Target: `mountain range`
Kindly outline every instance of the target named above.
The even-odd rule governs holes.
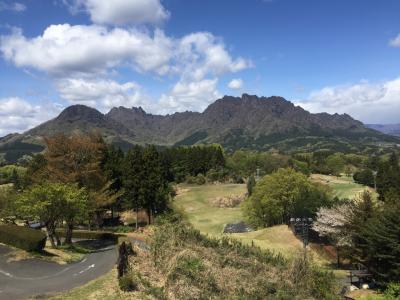
[[[95,130],[101,132],[107,142],[114,144],[124,149],[128,148],[135,144],[154,144],[162,146],[169,146],[190,145],[208,143],[220,143],[228,152],[241,148],[261,150],[278,149],[284,151],[313,151],[321,149],[331,149],[337,151],[348,151],[355,148],[360,149],[366,145],[375,145],[385,143],[400,143],[400,139],[392,136],[387,135],[367,127],[362,123],[347,115],[321,113],[313,114],[281,97],[260,97],[252,95],[244,94],[240,97],[224,96],[207,107],[202,113],[196,112],[184,112],[165,115],[155,115],[146,113],[141,107],[137,108],[114,107],[106,115],[93,108],[82,105],[74,105],[66,108],[57,117],[42,124],[22,134],[13,134],[0,138],[0,151],[7,161],[14,161],[23,155],[43,150],[42,136],[49,136],[59,133],[87,132]]]
[[[400,137],[400,124],[366,124],[366,127],[379,131],[383,133],[391,135]]]

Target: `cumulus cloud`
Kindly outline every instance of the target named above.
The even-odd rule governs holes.
[[[165,9],[159,0],[115,0],[111,1],[97,0],[64,0],[64,2],[74,14],[81,11],[85,11],[89,14],[92,21],[97,24],[110,24],[114,25],[137,24],[159,24],[169,18],[170,13]]]
[[[251,62],[241,57],[233,59],[222,42],[210,33],[203,32],[187,35],[180,39],[176,39],[166,36],[162,30],[155,30],[153,34],[135,29],[128,30],[119,28],[109,29],[103,26],[95,25],[75,25],[63,24],[49,26],[42,35],[34,38],[26,38],[20,29],[16,29],[9,35],[1,36],[0,41],[0,49],[5,59],[12,62],[19,67],[28,67],[58,75],[62,75],[74,73],[100,73],[121,65],[130,64],[139,72],[152,72],[159,75],[178,74],[200,79],[204,78],[207,74],[220,75],[224,73],[240,71],[251,66]]]
[[[218,79],[205,79],[200,81],[190,82],[181,81],[177,82],[170,92],[162,95],[157,106],[157,113],[169,113],[187,111],[202,111],[212,102],[221,97],[221,94],[218,92],[217,87]]]
[[[243,70],[252,66],[252,62],[241,57],[234,59],[227,50],[226,47],[222,41],[210,33],[206,32],[197,32],[185,36],[179,40],[177,47],[177,68],[180,69],[184,76],[199,80],[203,78],[208,74],[217,75],[221,75],[228,72],[233,73]]]
[[[357,84],[328,87],[312,92],[306,101],[296,101],[298,105],[312,112],[347,113],[359,120],[368,123],[400,123],[400,118],[399,114],[400,108],[400,78],[378,83],[371,83],[367,81],[363,81]]]
[[[400,47],[400,33],[398,36],[394,38],[389,41],[389,45],[393,47]]]
[[[109,80],[99,80],[120,66],[130,66],[138,73],[150,74],[154,76],[168,76],[178,78],[174,87],[170,92],[162,94],[163,111],[175,108],[180,111],[188,109],[201,110],[219,95],[216,88],[219,77],[227,73],[235,73],[252,66],[252,62],[242,57],[233,57],[221,39],[207,32],[192,33],[181,38],[173,38],[168,36],[161,30],[157,29],[153,32],[136,29],[116,28],[110,28],[100,25],[74,25],[64,24],[49,26],[40,36],[29,38],[25,37],[20,29],[15,29],[11,34],[0,37],[0,50],[4,58],[19,67],[47,72],[56,81],[56,85],[62,97],[71,102],[84,102],[102,109],[114,104],[125,103],[134,104],[140,100],[131,83],[122,84]],[[96,89],[100,92],[93,96]]]
[[[233,79],[228,83],[228,87],[231,89],[238,90],[236,89],[241,89],[243,86],[243,80],[241,79]]]
[[[24,4],[17,2],[9,3],[2,1],[0,1],[0,11],[7,11],[22,12],[26,10],[26,6]]]
[[[99,108],[101,111],[106,112],[113,107],[123,106],[127,107],[138,106],[146,106],[149,101],[147,96],[142,93],[139,85],[134,82],[119,83],[113,80],[105,79],[66,78],[58,81],[56,85],[61,97],[72,104],[83,104]]]
[[[61,76],[73,73],[100,73],[122,64],[130,64],[140,72],[154,72],[162,75],[168,71],[168,64],[172,55],[172,41],[166,37],[162,31],[157,30],[151,35],[134,29],[128,30],[117,28],[110,30],[103,26],[91,25],[87,26],[63,24],[49,26],[42,35],[34,38],[26,38],[20,29],[16,29],[9,35],[0,37],[0,49],[5,59],[12,62],[19,67],[29,67]]]
[[[49,105],[45,108],[40,105],[34,105],[25,100],[18,97],[11,97],[0,99],[0,137],[12,132],[23,132],[47,120],[56,116],[59,112],[60,108],[53,104]]]

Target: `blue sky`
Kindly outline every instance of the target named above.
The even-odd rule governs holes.
[[[78,103],[90,105],[106,113],[113,106],[142,106],[146,111],[162,114],[188,110],[201,111],[216,99],[224,95],[256,94],[262,96],[279,95],[313,112],[347,113],[366,123],[400,123],[400,1],[396,0],[184,0],[86,0],[22,1],[0,0],[0,136],[12,132],[21,132],[57,115],[65,106]]]

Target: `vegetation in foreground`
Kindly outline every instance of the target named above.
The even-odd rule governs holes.
[[[243,299],[335,299],[335,290],[333,274],[321,271],[310,262],[305,262],[301,258],[290,261],[286,261],[283,257],[261,249],[257,247],[246,246],[236,240],[207,238],[192,228],[181,223],[172,224],[166,221],[166,224],[160,225],[151,236],[151,257],[157,269],[166,280],[162,288],[167,299],[213,299],[221,297]]]

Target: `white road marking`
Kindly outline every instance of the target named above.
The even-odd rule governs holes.
[[[84,273],[84,272],[89,270],[90,269],[95,267],[95,264],[93,264],[89,266],[83,270],[78,273],[80,274]]]
[[[13,275],[2,270],[0,270],[0,273],[8,277],[12,278],[13,276]]]
[[[72,267],[68,267],[54,274],[48,275],[49,276],[35,277],[18,277],[11,274],[0,269],[0,274],[2,274],[11,278],[23,280],[36,280],[52,278],[53,277],[61,274],[70,269]]]
[[[86,262],[87,258],[85,258],[79,263],[83,263]]]

